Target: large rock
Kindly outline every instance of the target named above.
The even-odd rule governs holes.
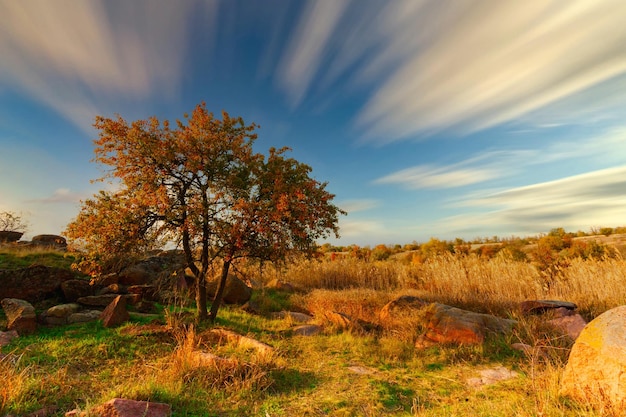
[[[23,234],[23,232],[11,231],[0,231],[0,243],[11,243],[19,241]]]
[[[32,243],[38,246],[44,246],[58,248],[67,248],[67,243],[65,238],[61,236],[57,235],[49,234],[43,234],[34,236],[31,240]]]
[[[249,301],[252,295],[252,288],[240,279],[230,274],[227,279],[223,295],[223,301],[228,304],[240,304],[242,305]],[[213,280],[208,283],[207,290],[210,296],[213,296],[217,290],[218,282],[220,280]]]
[[[510,334],[517,321],[497,317],[492,315],[473,312],[433,302],[422,311],[426,331],[416,345],[420,347],[435,343],[474,344],[480,344],[484,342],[486,336],[490,334]]]
[[[565,309],[573,311],[577,309],[577,305],[574,303],[565,301],[557,300],[528,300],[520,303],[520,310],[525,314],[542,314],[548,311],[558,309]]]
[[[77,300],[77,303],[87,306],[96,307],[105,307],[115,300],[120,294],[104,294],[95,296],[82,297]],[[139,295],[133,294],[128,294],[122,296],[127,302],[131,304],[135,304],[140,301]]]
[[[61,295],[61,284],[68,280],[74,279],[74,275],[69,271],[65,269],[48,267],[41,265],[34,265],[26,268],[14,270],[0,270],[0,299],[7,298],[15,298],[25,300],[31,303],[35,303],[48,298],[53,298]]]
[[[121,296],[117,296],[105,309],[102,313],[100,317],[103,322],[103,326],[107,328],[117,326],[129,320],[130,318],[128,311],[126,309],[126,298]]]
[[[93,410],[90,415],[101,417],[168,417],[171,415],[171,406],[167,404],[143,401],[138,401],[116,398],[105,403]]]
[[[604,313],[593,320],[582,330],[572,349],[561,381],[561,394],[576,398],[586,403],[608,405],[615,411],[615,415],[624,415],[626,411],[626,306],[620,306]]]
[[[12,298],[5,298],[0,302],[7,318],[7,329],[17,331],[20,335],[32,333],[36,330],[37,322],[35,310],[31,304],[24,300]]]
[[[71,279],[61,283],[61,289],[63,293],[65,301],[72,303],[79,299],[79,298],[94,295],[94,288],[89,281],[82,279]]]
[[[68,304],[64,304],[58,305],[51,307],[44,312],[40,315],[39,320],[45,324],[52,325],[63,325],[68,323],[68,317],[80,310],[80,306],[75,303],[70,303]]]
[[[86,310],[84,311],[78,312],[70,315],[67,319],[67,324],[82,323],[95,321],[99,319],[103,311],[97,310]]]

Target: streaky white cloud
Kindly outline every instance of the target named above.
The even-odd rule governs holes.
[[[345,200],[338,203],[338,206],[345,211],[349,213],[353,213],[362,211],[366,211],[377,207],[381,204],[378,200],[370,199],[356,199],[354,200]]]
[[[470,168],[457,168],[444,166],[436,167],[428,165],[423,165],[401,170],[373,181],[377,184],[400,184],[412,189],[429,188],[449,188],[460,187],[485,181],[499,176],[498,171],[492,169]]]
[[[380,222],[373,220],[340,220],[339,225],[340,233],[342,238],[350,238],[357,237],[362,238],[366,236],[375,236],[375,234],[385,231],[385,229]]]
[[[292,106],[298,106],[308,91],[311,83],[327,53],[328,47],[337,25],[348,5],[350,0],[335,0],[331,1],[313,0],[308,3],[300,18],[299,29],[292,39],[279,65],[278,82],[286,91]]]
[[[500,231],[536,233],[548,230],[554,227],[562,227],[575,230],[601,225],[622,225],[625,220],[626,195],[623,191],[626,187],[626,165],[623,165],[547,182],[534,184],[489,194],[478,195],[474,193],[464,201],[462,205],[484,210],[479,212],[472,212],[445,220],[446,228],[460,231],[470,228],[487,229],[497,227]]]
[[[49,106],[71,121],[83,128],[89,125],[101,102],[120,96],[126,98],[145,98],[157,91],[176,91],[181,79],[183,59],[186,52],[187,19],[197,10],[198,2],[138,1],[134,2],[116,1],[101,2],[96,0],[81,1],[63,0],[52,2],[41,0],[31,0],[22,2],[5,1],[0,3],[0,77],[0,82],[29,92],[31,96]],[[214,2],[205,2],[202,7],[211,8]]]

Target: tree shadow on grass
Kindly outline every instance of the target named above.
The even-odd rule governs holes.
[[[288,393],[313,389],[319,384],[319,379],[311,372],[304,372],[294,369],[276,369],[271,372],[271,378],[273,379],[273,383],[269,389],[270,392],[275,393]]]

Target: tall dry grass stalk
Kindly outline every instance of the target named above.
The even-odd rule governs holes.
[[[12,404],[19,402],[24,393],[27,388],[29,375],[29,369],[27,368],[19,370],[17,366],[13,361],[13,355],[8,355],[0,358],[0,413],[8,412],[8,407]]]
[[[609,309],[626,303],[626,263],[620,259],[589,260],[575,259],[566,266],[557,270],[557,274],[549,277],[543,274],[531,263],[512,260],[504,254],[488,259],[473,255],[461,255],[447,254],[431,258],[420,264],[414,264],[390,261],[372,262],[348,258],[335,260],[313,260],[294,262],[282,268],[265,268],[263,277],[255,277],[262,282],[277,278],[287,281],[305,290],[326,290],[335,291],[349,289],[356,290],[345,295],[346,303],[341,311],[351,310],[356,317],[361,317],[360,309],[368,309],[367,304],[375,297],[377,305],[383,297],[371,295],[379,291],[389,294],[410,293],[434,301],[494,314],[503,314],[524,300],[537,299],[558,299],[574,302],[591,318]],[[321,308],[329,308],[335,302],[330,294],[313,293],[311,302]],[[357,307],[356,298],[365,303],[364,307]]]

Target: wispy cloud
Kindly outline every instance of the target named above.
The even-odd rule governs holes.
[[[480,209],[480,212],[473,212],[445,220],[446,227],[460,231],[472,228],[485,230],[496,225],[502,230],[509,232],[516,231],[534,233],[548,230],[554,227],[563,227],[576,230],[602,225],[619,225],[623,223],[626,204],[626,196],[623,191],[626,187],[626,165],[527,186],[515,188],[491,194],[469,196],[463,203],[468,208]]]
[[[32,0],[25,2],[0,2],[0,83],[15,86],[30,93],[34,98],[53,108],[65,117],[81,127],[90,124],[99,102],[97,96],[103,101],[118,95],[127,98],[144,98],[155,91],[176,90],[181,78],[183,58],[186,51],[186,40],[188,19],[198,6],[195,1],[175,2],[134,2],[116,1],[110,2],[61,0],[53,2]]]
[[[453,130],[463,133],[517,120],[546,125],[566,123],[594,123],[604,117],[615,121],[626,107],[626,99],[622,88],[626,82],[626,28],[626,3],[612,0],[574,0],[558,4],[544,1],[496,2],[489,0],[458,0],[453,5],[436,0],[398,0],[386,3],[363,0],[355,2],[338,1],[310,3],[301,16],[299,28],[282,60],[282,83],[292,104],[296,105],[315,88],[322,89],[347,80],[341,76],[349,74],[348,81],[365,88],[372,94],[356,120],[357,126],[370,138],[383,142],[424,135],[443,130]]]
[[[374,208],[379,206],[380,202],[376,200],[370,199],[361,199],[357,200],[347,200],[339,202],[338,205],[344,210],[349,213],[353,213],[357,212],[366,211]]]
[[[400,184],[412,189],[425,188],[449,188],[460,187],[486,181],[498,176],[498,171],[490,169],[459,169],[444,166],[436,167],[426,165],[422,165],[398,171],[394,173],[376,180],[375,184]]]
[[[279,82],[286,90],[291,103],[294,107],[300,104],[308,90],[313,78],[317,71],[327,52],[329,42],[342,15],[348,4],[348,0],[321,1],[317,0],[308,3],[300,19],[299,30],[294,36],[285,53],[278,74]]]

